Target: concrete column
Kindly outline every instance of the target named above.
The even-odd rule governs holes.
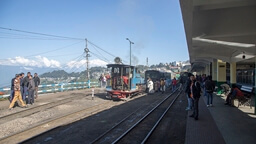
[[[212,79],[216,84],[217,82],[217,60],[213,60],[212,65]]]
[[[208,63],[205,68],[205,72],[206,76],[210,75],[210,65]]]
[[[254,78],[254,88],[256,88],[256,56],[254,57],[255,61],[254,59],[255,63],[255,65],[254,70],[255,68],[254,72],[255,70],[254,76],[255,80]],[[256,116],[256,89],[254,89],[255,99],[254,98],[255,103],[254,108],[254,113]]]
[[[233,85],[231,84],[236,84],[237,81],[236,80],[237,77],[236,72],[236,62],[232,62],[231,64],[230,62],[230,84]]]
[[[220,60],[218,60],[217,63],[217,85],[215,86],[218,86],[218,94],[221,93],[221,89],[220,85],[226,82],[226,62],[224,62]]]

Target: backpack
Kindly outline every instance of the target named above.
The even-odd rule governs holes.
[[[211,93],[214,91],[212,81],[208,80],[205,82],[205,88],[206,92]]]
[[[200,84],[197,80],[195,83],[195,86],[199,94],[201,91]],[[199,89],[197,86],[199,83]]]

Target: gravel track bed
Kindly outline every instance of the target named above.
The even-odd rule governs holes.
[[[95,94],[96,97],[92,101],[88,96],[83,98],[78,99],[68,103],[51,108],[33,114],[25,117],[16,118],[7,122],[0,124],[1,133],[0,134],[0,139],[7,136],[14,134],[18,132],[23,131],[40,123],[49,119],[53,119],[60,116],[65,115],[68,113],[76,112],[76,111],[96,105],[104,102],[105,101],[109,101],[104,98],[105,94],[106,93],[103,93],[99,94]],[[0,114],[3,116],[17,112],[22,112],[21,108],[16,108],[12,110],[1,110],[5,112]],[[62,99],[69,98],[69,97],[83,94],[84,96],[84,93],[72,93],[67,95],[67,94],[60,98],[57,97],[57,99]],[[35,107],[39,105],[47,103],[48,102],[41,102],[29,107]]]
[[[156,94],[138,97],[137,96],[125,102],[121,101],[122,102],[112,102],[115,103],[119,103],[119,105],[114,106],[106,110],[97,113],[93,115],[70,124],[63,126],[59,127],[48,132],[33,138],[25,142],[26,143],[90,143],[100,135],[112,127],[121,120],[137,109],[142,106],[146,106],[150,105],[156,101],[164,98],[166,94],[154,93]]]

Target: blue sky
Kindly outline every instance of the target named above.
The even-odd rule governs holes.
[[[161,62],[184,61],[189,59],[181,13],[178,0],[107,0],[74,0],[70,1],[56,0],[24,0],[20,1],[14,0],[0,0],[0,27],[47,34],[87,39],[101,48],[116,56],[120,56],[125,62],[129,63],[129,42],[125,39],[128,38],[135,43],[132,47],[133,64],[146,64],[146,58],[149,57],[149,65],[156,64]],[[69,40],[57,39],[53,37],[49,37],[0,29],[0,47],[1,51],[0,64],[27,66],[54,67],[62,68],[67,66],[72,67],[80,61],[78,67],[84,64],[84,57],[82,57],[85,46],[85,40]],[[90,58],[92,65],[106,65],[100,58],[109,63],[115,58],[96,48],[92,44],[88,44],[88,47],[93,53]],[[98,55],[97,58],[94,54]]]

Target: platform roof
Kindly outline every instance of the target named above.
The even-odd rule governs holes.
[[[254,63],[254,58],[256,54],[256,0],[180,0],[180,5],[183,19],[187,42],[190,59],[191,64],[194,71],[198,71],[204,67],[215,59],[219,59],[229,63],[233,62]],[[242,58],[244,54],[245,58]]]

